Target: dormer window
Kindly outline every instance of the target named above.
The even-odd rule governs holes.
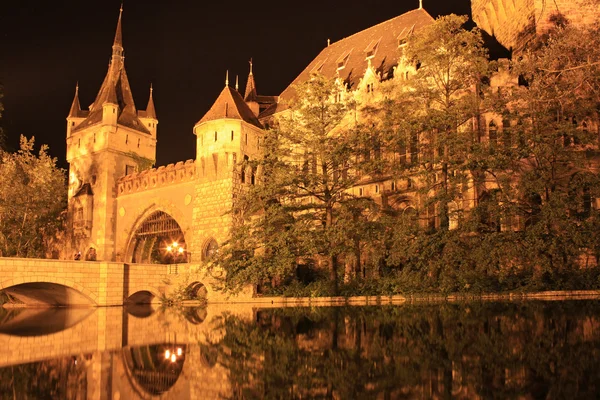
[[[321,61],[320,63],[319,61],[311,71],[313,73],[322,73],[322,70],[324,66],[325,62],[326,61]]]
[[[371,41],[371,42],[367,47],[365,50],[366,54],[366,59],[368,60],[374,58],[375,55],[378,49],[379,44],[381,39],[380,39],[376,41]]]
[[[347,51],[347,52],[343,54],[343,56],[338,59],[336,64],[337,66],[337,70],[339,71],[345,68],[346,65],[349,59],[350,53],[352,51]]]

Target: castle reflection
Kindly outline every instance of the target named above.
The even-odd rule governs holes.
[[[17,325],[21,319],[2,317],[0,344],[10,351],[0,356],[0,398],[121,399],[211,399],[222,398],[245,399],[269,398],[390,399],[413,398],[431,399],[454,398],[484,399],[493,398],[535,399],[540,398],[594,398],[600,389],[600,301],[582,301],[503,303],[480,303],[388,306],[382,307],[255,309],[249,307],[192,309],[160,311],[128,313],[120,308],[113,316],[96,310],[75,325],[64,324],[64,331],[42,330],[38,336],[22,335],[28,330]],[[62,316],[59,321],[75,321],[76,317]],[[86,332],[94,328],[94,340],[90,340]]]

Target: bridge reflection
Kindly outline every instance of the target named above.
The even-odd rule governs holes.
[[[175,313],[166,313],[146,305],[134,305],[122,308],[0,309],[0,381],[0,398],[14,390],[20,395],[38,398],[40,393],[56,393],[55,398],[128,399],[161,397],[183,399],[222,397],[226,392],[226,374],[222,367],[205,361],[213,356],[202,352],[208,348],[206,344],[220,339],[223,313],[233,314],[250,321],[254,313],[251,307],[222,308],[217,306],[203,309],[188,309]],[[86,380],[84,393],[81,392],[81,379]],[[62,381],[64,387],[53,387]],[[34,380],[35,384],[29,385],[24,382]],[[12,387],[6,386],[11,381]]]

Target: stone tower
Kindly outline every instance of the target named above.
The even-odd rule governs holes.
[[[504,47],[517,53],[524,49],[530,40],[546,31],[550,24],[551,15],[560,14],[568,19],[572,23],[579,25],[592,24],[600,11],[600,2],[587,0],[472,0],[471,5],[473,19],[479,27],[497,39]]]
[[[81,252],[84,259],[93,248],[98,260],[115,260],[115,242],[117,179],[154,163],[156,154],[156,137],[158,120],[156,116],[151,89],[148,105],[145,112],[136,110],[124,63],[124,50],[122,40],[122,11],[121,7],[112,49],[112,55],[106,76],[94,101],[88,110],[81,110],[77,87],[71,109],[67,118],[67,160],[69,164],[69,181],[68,200],[69,222],[73,226],[72,250]]]
[[[192,260],[201,262],[214,252],[227,238],[232,225],[232,215],[227,212],[231,209],[236,192],[245,185],[255,184],[255,173],[245,161],[250,161],[258,155],[260,143],[263,133],[262,127],[251,107],[256,102],[251,100],[247,103],[239,92],[229,86],[228,78],[226,78],[225,86],[212,107],[194,127],[193,131],[197,138],[196,162],[197,166],[197,178],[193,214],[193,227]]]

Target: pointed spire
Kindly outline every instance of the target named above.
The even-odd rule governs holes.
[[[157,119],[156,114],[155,108],[153,100],[153,87],[151,82],[150,88],[150,92],[148,104],[146,108],[146,114],[147,118],[150,118]]]
[[[419,9],[423,9],[423,0],[419,0]]]
[[[116,56],[122,57],[123,52],[122,31],[122,21],[123,3],[121,3],[121,4],[118,21],[115,35],[114,42],[112,47],[113,51],[113,58]]]
[[[235,88],[236,91],[239,91],[239,77],[240,76],[236,75],[236,79]]]
[[[228,87],[229,85],[229,76],[228,69],[226,72],[225,87]]]
[[[244,99],[246,102],[255,101],[257,95],[255,82],[253,74],[253,63],[251,58],[249,62],[250,67],[249,74],[248,78],[245,92]]]
[[[79,117],[79,116],[81,109],[79,100],[78,95],[78,91],[79,87],[78,86],[78,81],[76,85],[75,95],[72,104],[68,117],[68,118],[75,117]]]

